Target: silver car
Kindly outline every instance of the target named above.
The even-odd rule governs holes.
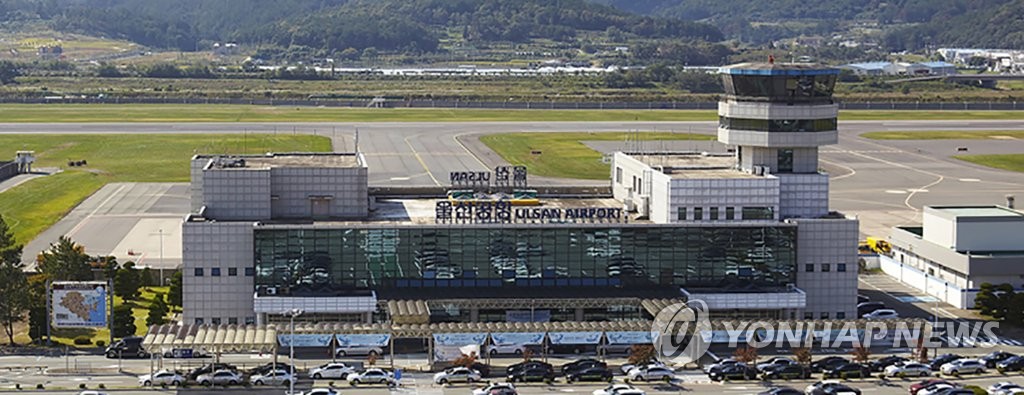
[[[348,346],[346,347],[340,347],[335,350],[335,354],[337,357],[356,356],[366,356],[371,355],[378,356],[384,353],[380,347],[370,346]]]
[[[271,371],[264,374],[255,374],[250,377],[250,382],[254,385],[272,385],[276,386],[289,384],[293,384],[295,380],[291,374],[284,370],[277,370],[275,371]]]
[[[205,386],[218,385],[236,385],[242,383],[243,380],[241,375],[236,372],[228,370],[219,370],[212,373],[204,374],[197,377],[196,382],[201,385]]]

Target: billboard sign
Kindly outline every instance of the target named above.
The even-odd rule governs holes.
[[[51,301],[52,321],[53,327],[76,328],[96,328],[108,326],[107,317],[107,282],[54,282],[51,286]]]

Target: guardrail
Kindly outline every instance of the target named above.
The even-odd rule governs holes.
[[[390,108],[438,108],[497,109],[614,110],[716,110],[719,102],[646,101],[642,102],[625,102],[619,101],[603,102],[523,101],[470,101],[448,100],[401,100],[394,99],[385,101],[383,107]],[[375,102],[371,99],[258,99],[236,98],[170,98],[154,97],[102,98],[40,97],[0,97],[0,103],[11,104],[214,104],[280,106],[337,107],[364,108]],[[839,102],[840,109],[846,110],[967,111],[1003,111],[1024,110],[1024,102],[897,102],[893,101],[877,102]]]

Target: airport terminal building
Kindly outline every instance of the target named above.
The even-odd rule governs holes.
[[[550,189],[539,192],[529,189],[525,168],[499,167],[493,172],[452,172],[452,189],[425,195],[424,191],[378,190],[368,185],[366,162],[359,153],[290,153],[244,156],[195,156],[191,163],[192,212],[183,223],[184,322],[188,324],[234,324],[278,322],[289,308],[303,309],[301,320],[317,322],[418,323],[639,321],[648,319],[666,302],[701,299],[716,318],[835,319],[855,318],[858,222],[828,209],[828,176],[818,171],[817,148],[837,141],[837,106],[830,101],[837,70],[803,65],[745,64],[722,69],[728,94],[720,105],[719,140],[734,149],[727,156],[692,152],[619,152],[612,157],[609,188],[595,193]]]

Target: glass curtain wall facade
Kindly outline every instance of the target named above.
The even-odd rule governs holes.
[[[795,282],[796,227],[783,226],[743,227],[663,227],[620,226],[616,227],[502,227],[427,227],[307,229],[256,229],[255,234],[256,289],[262,295],[271,287],[275,295],[328,296],[355,290],[379,290],[391,288],[471,288],[512,287],[523,290],[523,296],[531,296],[530,287],[642,287],[654,285],[725,289],[777,288]]]

